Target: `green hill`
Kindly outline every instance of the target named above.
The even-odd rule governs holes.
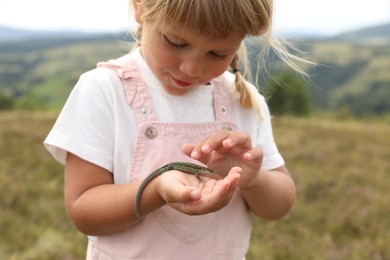
[[[385,24],[372,27],[364,28],[345,33],[339,34],[332,38],[332,40],[349,42],[350,43],[357,43],[357,42],[369,44],[374,44],[376,45],[381,44],[381,45],[390,43],[390,23]]]
[[[96,62],[120,56],[127,52],[129,48],[125,42],[125,36],[120,36],[106,35],[104,36],[76,39],[69,38],[41,39],[26,40],[22,42],[6,43],[0,44],[0,92],[17,100],[17,104],[24,107],[35,106],[42,106],[50,108],[60,108],[64,103],[68,95],[75,84],[80,74],[95,67]]]
[[[307,40],[303,41],[299,40],[290,40],[294,47],[303,52],[297,54],[303,56],[308,60],[316,62],[318,66],[308,67],[303,64],[310,76],[308,83],[308,89],[311,93],[312,103],[315,109],[324,111],[333,112],[340,110],[346,111],[358,115],[378,115],[385,114],[390,112],[390,24],[383,25],[343,34],[333,38],[325,39]],[[257,40],[249,39],[249,47],[250,45],[249,53],[250,57],[256,57],[261,43]],[[272,54],[270,60],[274,60],[271,71],[273,73],[286,69]],[[290,50],[294,53],[294,49]]]
[[[341,35],[331,39],[296,41],[294,43],[298,49],[303,50],[307,59],[317,62],[318,66],[307,68],[312,80],[308,89],[310,91],[314,108],[318,110],[333,112],[341,109],[358,115],[375,114],[384,114],[390,111],[390,42],[383,39],[389,39],[390,35],[385,33],[390,25],[388,24]],[[58,37],[25,39],[21,41],[0,42],[0,100],[13,99],[16,107],[25,108],[60,108],[76,82],[80,74],[95,67],[96,62],[121,56],[130,50],[128,38],[124,33],[115,35],[90,35],[83,37],[77,35],[73,38],[68,35],[63,38]],[[248,39],[249,57],[256,57],[261,46],[261,42],[253,39]],[[276,60],[270,72],[276,73],[285,68]],[[378,40],[378,35],[383,35],[382,40]]]
[[[354,113],[359,115],[370,114],[382,114],[390,112],[390,44],[382,45],[358,44],[352,44],[343,42],[327,41],[321,42],[312,42],[307,50],[309,58],[317,61],[319,65],[309,70],[315,85],[311,87],[312,99],[317,108],[334,111],[338,109],[347,109]]]

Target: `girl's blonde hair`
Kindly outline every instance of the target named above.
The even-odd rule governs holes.
[[[292,55],[287,51],[285,46],[272,37],[271,32],[273,9],[273,0],[129,0],[142,7],[142,21],[151,20],[157,25],[165,21],[183,24],[190,29],[210,37],[224,39],[233,31],[241,32],[245,36],[263,36],[265,45],[259,55],[259,64],[266,58],[268,47],[272,47],[276,54],[284,61],[293,68],[301,73],[306,74],[293,62],[301,59]],[[240,49],[231,62],[230,67],[235,75],[235,88],[242,106],[246,108],[251,108],[255,109],[260,117],[260,105],[255,100],[255,93],[247,86],[243,77],[245,75],[250,75],[250,70],[244,42],[240,45]],[[141,24],[135,34],[138,47],[142,29]],[[238,69],[241,58],[243,68],[243,76]],[[130,2],[130,9],[133,5]]]

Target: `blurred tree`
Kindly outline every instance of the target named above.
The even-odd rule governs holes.
[[[0,110],[5,110],[12,109],[14,102],[11,96],[0,92]]]
[[[42,110],[47,109],[47,107],[43,98],[32,91],[28,91],[27,93],[15,102],[15,107],[16,109],[25,110]]]
[[[271,114],[283,115],[287,115],[304,116],[309,114],[311,110],[311,102],[309,94],[304,80],[296,75],[292,71],[288,70],[274,76],[270,77],[266,84],[265,92],[265,96],[271,112]]]

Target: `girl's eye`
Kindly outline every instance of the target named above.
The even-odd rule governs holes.
[[[224,59],[229,55],[225,54],[220,54],[213,51],[210,51],[209,54],[213,57],[219,59]]]
[[[177,43],[170,39],[165,35],[163,35],[163,38],[167,44],[168,43],[171,46],[175,48],[179,48],[186,47],[186,44],[178,43]]]
[[[165,42],[170,46],[174,48],[183,48],[189,46],[185,43],[178,43],[171,39],[169,37],[164,34],[162,36]],[[224,59],[228,56],[230,55],[226,54],[220,54],[214,51],[209,51],[208,53],[212,58],[217,59],[223,60]]]

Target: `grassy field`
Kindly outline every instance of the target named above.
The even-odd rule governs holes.
[[[390,259],[389,183],[390,160],[390,125],[376,121],[339,121],[331,119],[308,118],[304,119],[283,117],[274,119],[274,130],[276,139],[297,184],[297,200],[291,213],[280,221],[268,222],[260,220],[255,220],[250,251],[247,260],[268,259]],[[84,259],[86,240],[72,225],[66,215],[63,205],[63,167],[53,160],[44,148],[42,142],[56,118],[56,112],[1,112],[0,117],[0,190],[1,194],[0,207],[0,259]]]

